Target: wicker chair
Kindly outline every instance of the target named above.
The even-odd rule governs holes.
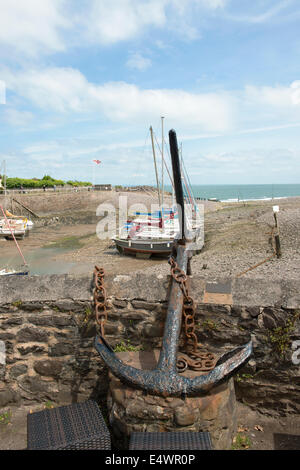
[[[111,442],[110,435],[100,410],[96,402],[91,400],[81,403],[77,403],[52,409],[48,409],[27,415],[27,450],[70,450],[93,449],[111,449]]]
[[[209,432],[137,432],[133,432],[130,437],[129,449],[132,450],[212,450],[213,448]]]

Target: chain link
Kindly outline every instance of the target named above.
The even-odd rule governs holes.
[[[184,296],[183,301],[183,324],[185,336],[185,343],[184,345],[185,353],[180,353],[177,359],[177,368],[178,372],[183,372],[188,368],[197,371],[201,371],[205,372],[213,369],[217,363],[217,359],[215,355],[202,349],[202,346],[198,344],[198,339],[195,330],[195,317],[196,305],[194,299],[190,296],[188,283],[189,279],[186,273],[180,269],[175,259],[174,251],[169,260],[171,267],[171,275],[174,280],[179,283]]]
[[[105,273],[104,269],[99,267],[95,266],[94,273],[94,293],[93,298],[95,310],[96,321],[100,328],[100,333],[102,337],[105,337],[105,324],[107,320],[107,314],[106,305],[107,297],[106,290],[104,284],[104,279]]]

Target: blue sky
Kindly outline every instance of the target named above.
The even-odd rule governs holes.
[[[0,0],[0,161],[5,159],[8,176],[39,177],[48,174],[64,179],[75,179],[116,184],[154,184],[155,178],[150,143],[149,128],[152,124],[159,143],[161,139],[160,116],[164,116],[166,140],[168,130],[174,128],[183,148],[183,154],[191,180],[196,184],[299,183],[300,132],[300,4],[298,0],[95,0]],[[91,161],[96,158],[103,162],[97,167]]]

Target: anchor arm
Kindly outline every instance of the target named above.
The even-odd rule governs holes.
[[[95,342],[95,347],[103,360],[115,376],[130,386],[142,389],[154,394],[165,396],[180,396],[184,394],[188,395],[208,391],[215,386],[222,380],[226,379],[236,369],[248,359],[252,352],[252,343],[250,342],[241,348],[232,351],[232,357],[216,367],[206,375],[201,375],[193,379],[182,376],[172,370],[167,373],[158,367],[149,371],[141,370],[125,364],[117,358],[118,357],[96,339]]]

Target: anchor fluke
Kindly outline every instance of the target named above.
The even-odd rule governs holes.
[[[251,341],[245,345],[230,352],[231,357],[223,362],[221,357],[218,362],[220,364],[207,374],[191,379],[178,374],[176,370],[163,368],[157,368],[149,371],[141,370],[125,364],[104,344],[100,343],[98,337],[96,337],[95,346],[100,356],[115,376],[130,386],[142,389],[148,392],[165,396],[180,396],[183,394],[190,395],[198,392],[199,393],[209,390],[228,377],[249,358],[252,352],[252,343]],[[227,352],[224,356],[229,356]]]

